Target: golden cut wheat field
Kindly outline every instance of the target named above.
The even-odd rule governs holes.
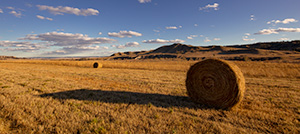
[[[240,105],[230,110],[214,109],[192,102],[188,96],[185,84],[187,70],[196,61],[178,61],[156,60],[136,61],[81,61],[35,60],[1,60],[0,65],[0,133],[81,133],[85,134],[92,133],[122,133],[126,134],[133,133],[225,133],[300,133],[300,63],[273,63],[244,61],[234,62],[243,72],[246,82],[246,89],[244,97]],[[102,63],[103,68],[92,68],[94,62]]]

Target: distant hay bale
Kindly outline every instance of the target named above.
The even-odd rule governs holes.
[[[100,64],[97,62],[96,61],[93,65],[93,68],[102,68],[102,64]]]
[[[245,80],[243,75],[241,71],[237,66],[230,62],[218,59],[208,59],[197,63],[191,66],[187,74],[186,85],[187,90],[188,94],[194,102],[206,105],[212,107],[224,109],[229,109],[235,106],[240,103],[244,95],[245,87]]]

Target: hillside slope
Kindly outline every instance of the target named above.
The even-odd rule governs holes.
[[[277,60],[300,61],[300,41],[296,40],[297,41],[281,42],[268,42],[251,44],[241,45],[219,46],[204,46],[206,47],[188,45],[179,43],[175,43],[171,45],[162,46],[154,50],[147,51],[127,52],[122,52],[116,53],[110,56],[109,59],[145,59],[168,58],[177,58],[191,60],[196,60],[213,57],[218,58],[230,60]]]

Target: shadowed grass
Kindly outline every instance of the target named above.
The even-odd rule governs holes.
[[[84,89],[77,89],[79,90],[64,91],[62,92],[50,93],[39,95],[41,97],[51,97],[55,99],[73,99],[78,100],[95,101],[99,101],[107,103],[124,103],[129,105],[132,104],[151,104],[158,107],[168,108],[169,107],[177,107],[196,108],[200,108],[200,106],[192,102],[189,97],[183,96],[175,96],[160,94],[136,93],[138,92],[115,91],[94,90]]]

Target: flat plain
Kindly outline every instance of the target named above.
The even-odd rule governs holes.
[[[156,60],[136,61],[132,60],[124,61],[98,61],[103,64],[103,68],[92,68],[92,64],[96,61],[66,61],[44,60],[1,60],[0,65],[0,133],[300,133],[300,63],[274,63],[247,61],[233,62],[239,66],[245,76],[246,84],[246,90],[244,98],[239,106],[229,110],[216,109],[193,103],[186,94],[185,80],[187,71],[196,61],[178,61]]]

